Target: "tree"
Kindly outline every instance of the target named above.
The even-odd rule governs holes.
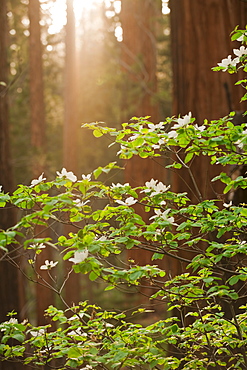
[[[0,15],[0,52],[1,56],[0,61],[0,181],[1,187],[0,191],[10,192],[13,191],[13,182],[10,151],[9,132],[8,90],[9,89],[8,82],[8,60],[7,58],[8,42],[7,8],[5,0],[0,0],[0,6],[1,10]],[[6,251],[1,248],[0,255],[0,277],[1,281],[0,296],[1,305],[0,312],[0,321],[5,320],[7,313],[17,309],[19,313],[21,309],[19,299],[18,271],[15,265],[17,261],[18,255],[13,245],[11,246],[7,259],[6,256]],[[15,224],[16,220],[16,216],[14,208],[9,205],[9,207],[5,209],[1,209],[0,218],[0,229],[7,229]],[[17,369],[19,365],[9,363],[5,362],[0,362],[0,369]]]
[[[65,39],[65,76],[64,99],[64,113],[63,146],[63,164],[65,168],[77,173],[78,169],[78,131],[79,127],[78,122],[78,96],[77,73],[78,72],[77,65],[75,29],[75,17],[73,5],[73,0],[67,0],[67,19]],[[66,295],[67,301],[71,304],[76,301],[80,295],[80,284],[78,276],[72,274],[71,278],[66,286]],[[64,225],[64,230],[67,235],[73,230],[73,227]],[[69,271],[70,267],[66,262],[65,265],[65,269]]]
[[[7,15],[6,1],[1,0],[1,15],[0,50],[1,54],[0,65],[0,93],[1,91],[0,100],[0,177],[1,189],[7,192],[13,190],[12,175],[9,139],[8,107],[8,71],[7,48],[8,30],[6,13]],[[1,277],[2,281],[0,293],[1,293],[1,301],[2,303],[0,312],[1,316],[1,320],[4,318],[8,311],[13,310],[15,306],[18,306],[18,296],[11,293],[11,291],[18,291],[17,276],[15,269],[11,266],[10,261],[1,262]],[[6,229],[14,224],[16,220],[15,217],[15,212],[11,206],[9,209],[1,210],[1,218],[0,225],[1,229]],[[3,258],[4,252],[1,252]]]
[[[44,90],[43,81],[42,48],[41,41],[40,18],[40,4],[39,0],[30,0],[28,9],[29,11],[30,29],[29,44],[29,51],[30,57],[29,61],[30,69],[30,110],[31,132],[31,142],[33,155],[32,160],[32,175],[34,179],[39,177],[45,170],[46,166],[46,139],[45,116]],[[46,271],[39,270],[45,259],[50,260],[51,258],[51,251],[46,249],[46,250],[41,259],[37,255],[36,267],[40,272],[40,277],[38,281],[36,292],[37,312],[37,320],[38,324],[45,324],[44,312],[47,307],[54,302],[53,292],[45,286],[45,281],[49,280],[49,277]],[[42,225],[36,225],[33,233],[38,237],[47,237],[48,235],[47,231]]]
[[[121,61],[124,73],[123,104],[122,108],[123,114],[122,119],[127,121],[133,116],[151,116],[152,122],[157,122],[160,117],[157,95],[157,36],[158,22],[161,16],[161,1],[139,0],[127,0],[122,2],[121,13],[121,25],[123,30],[122,53]],[[162,179],[160,163],[154,160],[145,160],[138,157],[134,157],[125,162],[125,180],[133,186],[144,185],[146,178]],[[150,254],[147,252],[140,255],[138,251],[130,250],[129,256],[140,263],[144,264],[150,261]],[[144,219],[148,216],[139,205],[138,210]]]
[[[123,101],[123,114],[127,120],[134,114],[141,116],[150,115],[155,122],[159,119],[159,109],[155,95],[157,92],[157,78],[156,74],[157,68],[157,32],[158,24],[161,14],[161,1],[151,1],[147,0],[143,1],[137,0],[132,1],[128,0],[122,2],[121,13],[121,25],[123,29],[122,54],[122,66],[126,76]],[[133,88],[132,94],[127,90],[131,87]]]
[[[76,173],[77,171],[77,164],[78,162],[77,153],[78,123],[78,106],[77,101],[78,97],[77,92],[78,91],[76,74],[77,70],[76,53],[75,24],[75,18],[72,0],[67,0],[67,18],[65,42],[66,47],[65,62],[65,93],[64,97],[65,107],[65,116],[63,138],[64,142],[63,147],[64,148],[63,155],[63,161],[64,167],[71,170]]]

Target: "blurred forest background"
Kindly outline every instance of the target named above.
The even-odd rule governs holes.
[[[170,36],[169,16],[163,14],[161,1],[154,1],[146,8],[141,3],[141,9],[136,9],[138,18],[143,17],[148,24],[143,25],[144,40],[140,40],[134,27],[139,25],[131,10],[133,21],[132,29],[126,24],[128,31],[135,44],[139,42],[141,46],[133,45],[133,50],[127,45],[123,47],[123,35],[122,22],[131,22],[127,9],[123,8],[127,15],[121,14],[121,1],[88,1],[80,0],[75,3],[75,14],[69,11],[73,1],[68,1],[68,22],[66,27],[66,1],[23,1],[7,1],[7,12],[9,32],[8,41],[9,81],[8,87],[11,147],[12,157],[11,161],[15,185],[19,183],[29,184],[31,179],[45,171],[47,178],[64,166],[69,170],[74,170],[76,174],[89,173],[98,166],[107,164],[110,159],[116,159],[114,152],[107,149],[108,141],[94,139],[90,131],[80,129],[81,124],[86,122],[103,121],[114,128],[134,115],[149,114],[140,108],[143,95],[150,94],[150,105],[155,106],[155,122],[171,114],[171,77]],[[151,78],[143,60],[141,47],[146,51],[153,69]],[[149,45],[144,45],[145,41],[148,32],[154,33]],[[71,148],[66,147],[67,140],[71,141]],[[35,165],[30,166],[31,157]],[[63,142],[66,150],[63,156]]]
[[[117,160],[115,146],[108,148],[109,142],[107,138],[96,139],[91,132],[80,127],[82,123],[99,121],[116,128],[134,116],[151,116],[150,120],[156,123],[171,115],[187,114],[190,110],[200,125],[205,118],[214,119],[227,115],[231,110],[240,111],[241,87],[233,87],[233,82],[240,78],[233,75],[212,72],[211,68],[230,54],[233,47],[239,47],[239,43],[230,43],[230,33],[236,27],[245,28],[247,17],[247,3],[242,0],[173,0],[167,1],[153,0],[38,0],[0,0],[0,183],[5,191],[12,191],[19,183],[28,184],[43,172],[48,179],[63,167],[79,176],[91,173],[95,168]],[[152,178],[160,179],[167,184],[171,182],[175,191],[189,191],[189,178],[185,186],[178,177],[170,178],[160,170],[160,164],[139,159],[134,159],[124,164],[126,171],[117,173],[114,178],[106,179],[109,183],[124,181],[136,186]],[[0,278],[1,282],[0,301],[4,302],[0,314],[2,321],[8,311],[13,309],[19,300],[22,318],[30,311],[30,299],[27,305],[25,285],[14,267],[7,262],[1,261]],[[77,298],[80,290],[83,299],[95,300],[95,294],[86,281],[81,289],[72,276],[68,291],[68,301],[72,302]],[[39,294],[36,299],[39,312],[43,312],[53,298],[39,286]],[[0,228],[6,228],[12,225],[17,216],[11,208],[0,218]],[[208,163],[199,161],[194,164],[201,182],[206,181]],[[205,196],[213,196],[211,187],[205,187]],[[147,263],[149,256],[141,255],[138,262]],[[42,325],[43,315],[38,314],[38,322]],[[173,265],[175,273],[180,267]]]

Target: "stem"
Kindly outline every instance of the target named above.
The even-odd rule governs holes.
[[[215,357],[214,350],[214,349],[211,344],[209,339],[208,334],[204,328],[203,331],[205,335],[207,343],[208,346],[211,352],[211,354],[216,366],[216,369],[220,369],[220,368]],[[205,325],[205,323],[201,314],[201,312],[200,308],[197,301],[196,303],[195,301],[197,308],[197,310],[199,314],[200,319],[203,325]]]
[[[234,322],[237,332],[237,334],[239,338],[242,342],[244,341],[241,328],[238,322],[235,311],[234,307],[231,301],[230,306],[230,308]],[[240,350],[243,356],[244,362],[244,368],[247,369],[247,358],[245,345],[244,345],[240,347]]]
[[[183,166],[184,167],[188,170],[189,174],[194,186],[196,191],[198,195],[199,200],[202,201],[203,199],[202,195],[199,189],[195,179],[191,170],[189,166],[184,163],[184,162],[178,154],[177,151],[175,154],[178,159]]]

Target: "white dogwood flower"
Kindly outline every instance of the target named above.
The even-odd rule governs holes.
[[[91,181],[91,174],[86,175],[82,174],[82,179],[85,180]]]
[[[68,336],[81,336],[85,337],[88,335],[84,332],[83,332],[81,328],[77,328],[76,330],[73,330],[67,333]]]
[[[242,56],[247,54],[247,48],[242,45],[239,49],[233,49],[233,53],[239,58]]]
[[[9,319],[8,323],[17,324],[18,324],[18,320],[17,319],[12,317],[12,318]]]
[[[172,130],[167,133],[169,134],[167,134],[169,139],[177,139],[175,138],[179,135],[178,134],[175,130]]]
[[[116,204],[117,203],[121,205],[125,205],[130,206],[136,203],[138,201],[133,197],[129,197],[124,200],[126,201],[116,200]]]
[[[111,187],[114,188],[119,188],[127,186],[129,186],[129,183],[125,183],[125,184],[118,183],[116,184],[112,183]]]
[[[74,257],[69,259],[69,261],[75,264],[78,264],[84,261],[88,256],[88,250],[86,249],[82,251],[75,251],[74,253]]]
[[[37,250],[46,248],[46,245],[42,243],[34,243],[36,244],[32,244],[27,248],[30,249]]]
[[[160,149],[160,148],[165,142],[164,138],[160,138],[162,139],[159,139],[158,143],[152,145],[152,148],[155,149]]]
[[[227,71],[228,67],[228,66],[232,65],[230,66],[237,66],[235,65],[239,62],[239,58],[234,58],[232,61],[232,56],[230,55],[227,56],[229,57],[222,59],[223,60],[219,63],[217,63],[219,67],[224,67],[223,72]],[[235,50],[237,50],[236,48]]]
[[[175,221],[173,216],[168,216],[170,211],[172,210],[170,209],[168,209],[164,211],[161,211],[160,209],[156,209],[154,210],[155,214],[154,216],[150,217],[150,221],[152,219],[154,219],[158,217],[162,218],[164,221],[168,221],[167,222],[175,225],[174,221]]]
[[[45,334],[45,329],[41,328],[41,329],[34,331],[35,330],[30,330],[29,333],[34,337],[41,336]]]
[[[81,370],[91,370],[94,368],[92,366],[87,364],[86,366],[80,369]]]
[[[48,261],[50,260],[45,260],[45,264],[40,267],[41,270],[49,270],[54,267],[58,264],[58,262]]]
[[[122,154],[122,151],[123,153],[126,148],[127,147],[121,144],[120,145],[120,149],[117,153],[116,155]]]
[[[154,132],[155,130],[163,128],[164,122],[160,122],[157,124],[149,123],[148,125],[149,131]]]
[[[142,192],[147,192],[145,193],[152,191],[152,196],[166,192],[170,187],[170,185],[167,186],[162,183],[161,180],[157,185],[158,180],[154,180],[153,177],[150,181],[145,183],[147,189],[142,190]]]
[[[128,141],[133,141],[137,139],[139,137],[139,133],[138,133],[131,135],[128,139]]]
[[[103,235],[96,240],[98,241],[106,241],[107,239],[107,237]]]
[[[166,192],[170,187],[170,185],[167,186],[165,185],[161,182],[159,182],[155,187],[155,189],[153,190],[155,190],[152,195],[154,195]]]
[[[247,138],[245,137],[247,136],[243,137],[240,139],[239,139],[235,142],[233,143],[236,145],[241,149],[243,149],[244,146],[244,142],[243,141]],[[242,134],[244,135],[247,135],[247,129],[243,130]]]
[[[181,118],[179,118],[176,120],[177,122],[178,123],[173,126],[173,129],[177,129],[188,125],[190,122],[192,115],[192,114],[190,111],[189,113]]]
[[[84,316],[84,312],[79,312],[81,313],[76,313],[78,314],[74,315],[67,319],[67,321],[73,321],[78,320],[78,315],[79,317],[79,318],[83,318]]]
[[[203,125],[199,126],[196,124],[195,123],[194,128],[198,131],[203,132],[206,128],[207,127]]]
[[[151,180],[146,182],[145,185],[148,189],[143,190],[145,191],[149,191],[149,189],[155,189],[156,183],[157,185],[158,180],[154,180],[153,177]]]
[[[57,171],[58,172],[56,172],[59,178],[63,178],[64,177],[71,181],[72,182],[76,182],[77,180],[77,178],[72,171],[67,171],[64,167],[61,172],[61,173]]]
[[[47,179],[43,177],[44,173],[44,172],[37,178],[39,179],[33,179],[31,182],[30,188],[31,187],[33,187],[45,180]]]
[[[82,207],[86,205],[86,204],[90,202],[89,200],[85,201],[86,202],[80,201],[82,200],[78,198],[78,199],[73,200],[73,203],[78,207]]]
[[[232,206],[232,201],[231,201],[227,204],[228,203],[223,203],[223,206],[226,208],[228,208]]]

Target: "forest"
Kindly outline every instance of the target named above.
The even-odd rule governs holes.
[[[234,369],[247,369],[247,120],[247,0],[0,0],[0,350],[0,370],[34,369],[81,370],[99,369],[110,370],[143,369],[151,370]]]

